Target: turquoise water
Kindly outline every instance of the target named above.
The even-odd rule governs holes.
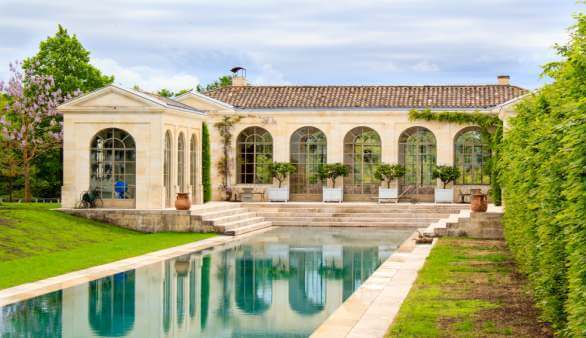
[[[245,240],[180,257],[132,270],[0,308],[0,337],[279,337],[307,337],[341,305],[408,236],[412,231],[402,230],[318,228],[276,228]]]

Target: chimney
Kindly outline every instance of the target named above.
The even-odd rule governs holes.
[[[501,75],[497,76],[498,85],[509,85],[510,83],[510,76],[508,75]]]
[[[233,74],[232,79],[232,86],[236,87],[240,87],[247,86],[248,84],[246,78],[246,69],[242,67],[236,66],[238,67],[234,67],[230,70]]]

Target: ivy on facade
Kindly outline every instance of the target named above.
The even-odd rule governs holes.
[[[482,133],[486,135],[490,141],[489,145],[491,152],[491,160],[489,165],[491,180],[491,189],[490,191],[493,202],[497,205],[501,205],[501,187],[499,181],[499,168],[497,165],[501,156],[501,147],[503,135],[503,124],[499,117],[495,114],[475,112],[456,112],[452,111],[436,112],[435,113],[428,109],[424,110],[411,110],[409,113],[409,119],[413,121],[418,120],[444,122],[449,123],[471,125],[475,125],[480,128]]]

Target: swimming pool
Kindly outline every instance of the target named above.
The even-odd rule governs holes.
[[[276,228],[246,239],[117,274],[0,308],[0,337],[243,337],[307,337],[341,305],[413,231],[409,230],[349,228]]]

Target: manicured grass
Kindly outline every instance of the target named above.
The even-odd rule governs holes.
[[[178,233],[167,233],[145,234],[102,223],[64,214],[50,209],[59,207],[55,204],[29,204],[5,203],[0,206],[0,289],[110,262],[211,237],[214,234]]]
[[[511,256],[503,241],[476,240],[460,238],[442,238],[433,249],[386,337],[445,337],[526,336],[535,337],[550,336],[550,330],[537,320],[538,313],[525,287],[526,281],[517,273]]]

